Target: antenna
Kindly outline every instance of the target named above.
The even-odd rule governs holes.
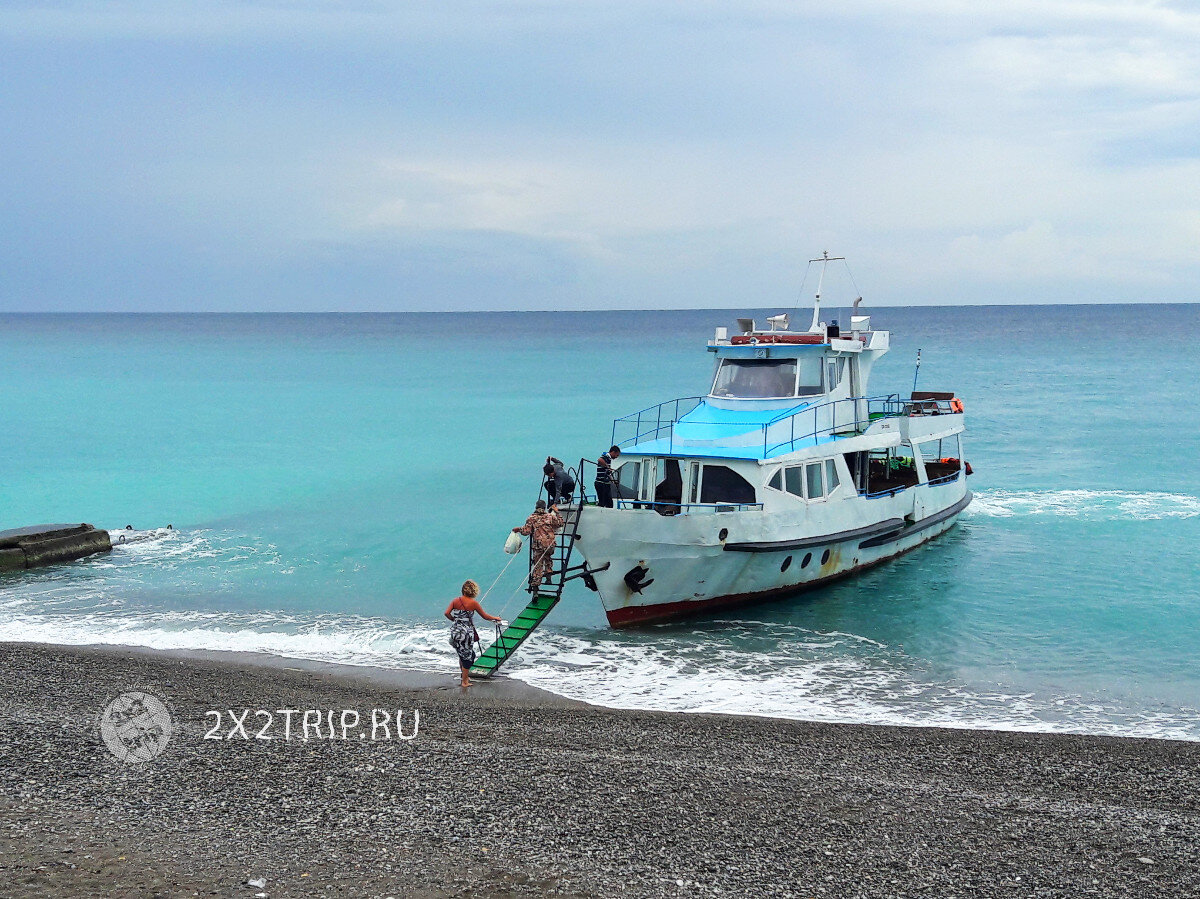
[[[921,360],[921,349],[918,347],[916,359],[916,364],[914,372],[913,393],[915,397],[918,377]]]
[[[829,261],[845,261],[845,257],[830,257],[827,251],[823,251],[822,257],[809,260],[810,265],[815,262],[821,263],[821,268],[815,298],[812,322],[810,326],[809,333],[818,333],[819,326],[820,306],[821,294],[825,270]]]

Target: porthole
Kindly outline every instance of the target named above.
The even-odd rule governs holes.
[[[790,566],[792,562],[792,556],[790,555],[786,557],[781,565],[781,572],[786,572]]]
[[[729,533],[727,528],[723,528],[719,531],[718,538],[721,541],[725,541],[727,538]]]
[[[808,552],[804,557],[801,564],[802,569],[807,567],[810,563],[812,559],[812,553]]]
[[[829,561],[831,554],[830,550],[826,549],[822,554],[821,563],[823,565]]]

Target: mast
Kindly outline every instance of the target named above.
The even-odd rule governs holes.
[[[818,333],[819,329],[820,304],[823,279],[828,261],[845,261],[845,257],[830,257],[827,251],[823,251],[822,257],[808,260],[810,264],[817,262],[821,263],[821,270],[819,275],[817,288],[815,296],[814,308],[812,321],[809,329],[809,333]]]

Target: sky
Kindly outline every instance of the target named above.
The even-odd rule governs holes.
[[[810,301],[815,279],[806,262],[824,251],[848,257],[852,283],[868,305],[1200,301],[1200,5],[1167,2],[890,0],[690,2],[560,0],[551,2],[27,2],[0,2],[0,311],[334,311],[764,307]]]

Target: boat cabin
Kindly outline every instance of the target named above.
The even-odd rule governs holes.
[[[786,315],[771,318],[767,329],[758,329],[752,320],[739,320],[739,333],[731,336],[721,327],[707,346],[716,357],[712,382],[707,395],[677,399],[615,421],[612,442],[623,450],[615,468],[614,500],[620,508],[652,509],[666,515],[773,509],[800,503],[822,503],[848,496],[887,496],[909,487],[957,476],[962,443],[957,432],[926,437],[922,427],[910,436],[907,421],[911,416],[953,414],[946,400],[902,401],[896,396],[866,396],[871,366],[888,348],[889,332],[870,330],[870,317],[854,315],[850,332],[843,335],[836,323],[808,332],[789,332]]]

